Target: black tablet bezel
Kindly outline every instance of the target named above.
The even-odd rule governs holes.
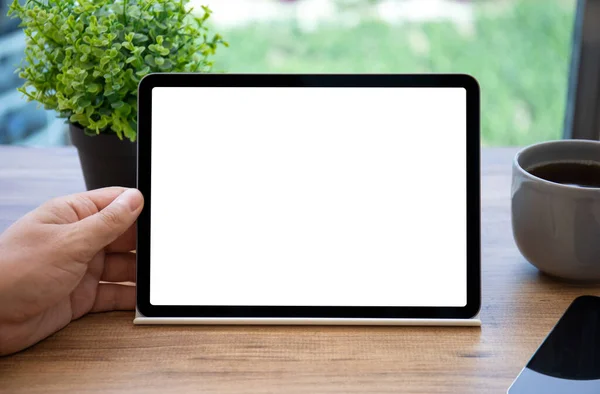
[[[481,300],[480,201],[480,94],[478,82],[472,76],[460,74],[316,74],[210,74],[158,73],[145,76],[140,83],[138,93],[138,188],[145,196],[145,205],[137,223],[137,307],[139,312],[147,317],[184,318],[299,318],[398,319],[467,319],[475,317],[479,312]],[[153,87],[330,87],[334,88],[357,87],[465,88],[467,97],[466,114],[467,136],[466,140],[467,216],[467,304],[463,307],[413,307],[399,306],[395,307],[379,306],[360,307],[336,306],[219,306],[151,305],[150,300],[151,148],[152,91]]]

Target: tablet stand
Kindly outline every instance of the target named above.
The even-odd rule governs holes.
[[[195,318],[184,318],[162,317],[156,318],[143,316],[136,307],[136,315],[134,321],[134,325],[329,325],[348,326],[352,325],[375,326],[471,326],[480,327],[482,324],[478,313],[474,318],[467,319],[356,319],[350,318],[346,319],[342,318]]]

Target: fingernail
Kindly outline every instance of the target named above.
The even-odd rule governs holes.
[[[118,196],[115,202],[126,205],[132,212],[138,209],[141,204],[142,204],[143,200],[143,196],[138,190],[134,188],[126,189],[122,194]]]

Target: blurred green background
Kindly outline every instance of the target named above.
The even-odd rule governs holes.
[[[297,22],[255,22],[241,26],[217,27],[230,43],[230,48],[218,52],[215,61],[216,68],[227,72],[294,73],[417,73],[437,72],[467,73],[477,77],[481,87],[482,142],[483,146],[522,145],[562,137],[575,10],[575,0],[493,0],[474,2],[474,22],[464,26],[448,21],[405,22],[400,24],[386,23],[368,16],[364,10],[357,10],[362,15],[358,24],[348,27],[322,25],[312,30],[302,29]]]
[[[220,33],[230,42],[230,48],[219,48],[215,61],[215,72],[259,73],[468,73],[477,78],[481,86],[482,102],[481,112],[482,142],[484,146],[518,146],[562,137],[575,13],[577,0],[191,0],[191,6],[197,9],[206,4],[214,11],[210,19],[213,31]],[[41,145],[66,145],[66,125],[51,112],[38,109],[35,103],[27,103],[15,89],[22,83],[13,71],[23,55],[25,40],[16,20],[4,17],[10,0],[0,0],[0,144]]]

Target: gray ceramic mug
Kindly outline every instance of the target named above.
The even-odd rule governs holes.
[[[568,161],[590,161],[600,163],[600,142],[584,140],[561,140],[541,143],[530,146],[519,152],[514,159],[512,175],[512,225],[514,238],[521,253],[530,263],[546,274],[568,280],[600,282],[600,189],[559,184],[545,180],[530,174],[527,170],[545,163]]]

